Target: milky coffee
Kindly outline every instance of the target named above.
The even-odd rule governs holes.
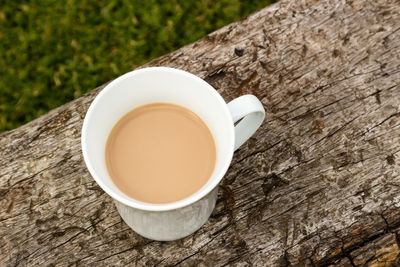
[[[108,171],[114,183],[122,192],[136,200],[149,203],[167,203],[184,199],[199,190],[209,179],[214,169],[216,158],[216,150],[214,141],[210,131],[205,123],[195,113],[181,106],[164,103],[153,103],[136,108],[129,112],[119,120],[110,133],[106,145],[105,159]]]

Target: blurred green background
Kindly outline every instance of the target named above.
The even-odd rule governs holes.
[[[269,4],[272,0],[254,0],[250,1],[236,0],[171,1],[151,0],[147,1],[127,0],[100,1],[96,0],[69,0],[65,1],[43,0],[22,1],[8,0],[1,0],[0,7],[0,132],[17,127],[60,105],[80,96],[92,89],[159,56],[177,49],[182,46],[192,42],[225,25],[238,20]]]

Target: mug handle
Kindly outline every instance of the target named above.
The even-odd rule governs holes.
[[[265,117],[265,111],[261,102],[253,95],[247,94],[249,95],[244,95],[237,98],[228,103],[227,105],[232,117],[234,123],[241,120],[234,128],[235,132],[235,141],[234,150],[236,150],[251,137],[260,126]]]

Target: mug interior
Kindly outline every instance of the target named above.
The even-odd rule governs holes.
[[[233,122],[225,102],[215,89],[203,80],[194,75],[184,71],[165,67],[151,67],[130,72],[116,79],[106,86],[97,96],[90,106],[85,118],[82,130],[82,149],[85,162],[92,176],[104,191],[119,202],[132,207],[147,210],[169,210],[183,207],[200,199],[212,190],[219,183],[229,166],[233,154],[234,138]],[[189,109],[198,115],[206,123],[212,134],[216,147],[216,162],[214,171],[206,184],[199,190],[187,198],[174,202],[163,204],[154,204],[138,201],[128,196],[118,189],[112,181],[108,173],[105,162],[105,146],[109,133],[120,118],[133,109],[140,106],[158,102],[163,102],[180,105]]]

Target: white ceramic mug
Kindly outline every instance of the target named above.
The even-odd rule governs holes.
[[[214,88],[199,77],[181,70],[164,67],[151,67],[133,71],[121,76],[110,83],[101,91],[90,105],[83,123],[81,142],[84,159],[90,173],[101,188],[114,199],[117,208],[122,218],[134,231],[147,238],[164,241],[182,238],[189,235],[198,229],[206,222],[215,206],[217,195],[218,185],[225,174],[230,164],[234,150],[240,147],[260,126],[265,116],[265,112],[260,101],[254,95],[246,95],[239,97],[227,104]],[[108,173],[105,162],[105,146],[109,133],[118,120],[128,112],[137,107],[154,102],[163,102],[176,104],[188,108],[202,118],[209,128],[215,141],[216,149],[216,161],[215,168],[208,182],[195,193],[184,199],[175,202],[164,204],[153,204],[141,202],[126,195],[115,186]],[[242,119],[235,127],[234,123]]]

